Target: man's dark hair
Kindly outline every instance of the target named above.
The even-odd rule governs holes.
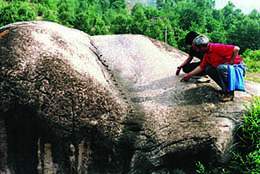
[[[199,35],[198,33],[194,31],[191,31],[188,33],[187,34],[185,37],[185,44],[188,45],[192,45],[193,39]]]

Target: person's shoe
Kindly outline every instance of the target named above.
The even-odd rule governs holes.
[[[226,102],[235,100],[234,99],[234,91],[232,91],[230,92],[220,93],[219,96],[219,100],[222,102]]]

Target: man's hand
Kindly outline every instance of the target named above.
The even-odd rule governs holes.
[[[183,81],[187,82],[192,76],[192,75],[188,73],[186,74],[185,74],[183,78],[180,80]]]
[[[181,70],[181,67],[177,67],[176,74],[176,76],[178,76]]]
[[[234,61],[239,52],[240,48],[237,46],[235,46],[233,51],[233,55],[232,53],[230,64],[233,65],[234,63]]]

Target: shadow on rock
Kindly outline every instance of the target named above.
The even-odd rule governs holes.
[[[184,90],[186,91],[183,91],[182,95],[184,99],[184,103],[182,104],[189,105],[200,105],[204,103],[215,103],[213,104],[219,103],[219,100],[217,95],[218,93],[216,89],[216,88],[213,87],[208,85],[206,87],[206,85],[204,86],[199,86],[195,88]]]

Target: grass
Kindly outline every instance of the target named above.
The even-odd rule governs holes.
[[[259,174],[260,172],[260,118],[260,99],[259,97],[255,97],[253,102],[249,108],[248,106],[247,113],[244,115],[243,124],[239,129],[238,132],[240,147],[239,151],[235,153],[234,159],[232,159],[235,166],[233,166],[231,170],[238,169],[237,171],[242,173]]]
[[[254,50],[247,49],[242,55],[244,62],[246,65],[247,69],[246,78],[247,80],[256,82],[260,83],[260,50]]]

